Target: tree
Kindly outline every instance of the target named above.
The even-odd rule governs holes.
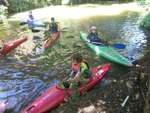
[[[2,4],[6,6],[9,6],[9,4],[7,0],[0,0],[0,4]]]

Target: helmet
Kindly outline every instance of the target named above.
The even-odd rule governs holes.
[[[92,26],[91,25],[90,30],[96,30],[97,29],[96,26]]]

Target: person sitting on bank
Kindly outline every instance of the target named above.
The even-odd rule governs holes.
[[[51,24],[50,22],[49,29],[50,33],[54,33],[58,32],[58,25],[55,21],[55,18],[53,16],[51,19]]]

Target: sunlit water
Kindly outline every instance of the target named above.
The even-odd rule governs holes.
[[[145,54],[146,41],[146,37],[144,33],[138,26],[136,23],[138,17],[138,13],[130,12],[125,12],[117,16],[96,16],[88,17],[76,20],[74,19],[66,19],[61,22],[61,28],[68,26],[66,29],[62,30],[60,38],[56,44],[51,48],[42,54],[36,55],[36,49],[43,41],[43,32],[38,33],[34,33],[28,32],[25,34],[29,36],[29,40],[17,48],[12,52],[5,58],[1,59],[0,64],[0,98],[1,106],[5,105],[8,110],[12,108],[18,109],[16,106],[21,103],[24,103],[24,100],[28,99],[32,95],[40,92],[45,89],[44,85],[48,83],[51,85],[57,82],[65,77],[69,71],[70,63],[70,56],[77,52],[82,53],[89,62],[91,66],[97,65],[101,63],[108,62],[106,59],[100,58],[93,52],[88,48],[86,48],[85,44],[80,40],[79,35],[79,31],[88,31],[88,28],[92,25],[96,25],[98,29],[99,33],[104,39],[109,40],[113,42],[120,42],[126,44],[126,49],[122,50],[117,50],[122,54],[127,57],[137,59],[141,58]],[[127,68],[116,64],[112,64],[112,68],[110,72],[115,77],[120,76],[127,72]],[[37,90],[42,86],[41,90]],[[104,82],[105,85],[108,82]],[[13,30],[10,32],[11,34]]]

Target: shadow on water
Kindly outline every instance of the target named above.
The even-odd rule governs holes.
[[[46,83],[50,82],[51,85],[58,82],[57,80],[60,80],[65,77],[69,68],[70,64],[70,56],[78,52],[82,53],[91,66],[94,66],[103,63],[110,62],[103,58],[100,58],[93,52],[88,48],[86,48],[84,43],[80,40],[79,35],[79,31],[83,30],[84,31],[88,31],[88,28],[92,25],[96,25],[98,29],[99,33],[104,39],[109,40],[113,42],[121,42],[126,44],[127,48],[123,50],[118,50],[125,56],[130,56],[134,58],[140,58],[144,53],[144,48],[146,45],[146,37],[141,29],[137,26],[136,21],[138,14],[129,12],[126,12],[118,16],[106,17],[108,16],[98,17],[88,17],[84,19],[78,20],[74,20],[72,19],[61,22],[63,26],[68,26],[67,31],[61,32],[61,36],[57,43],[53,47],[48,49],[42,54],[36,55],[36,48],[40,44],[42,44],[43,38],[43,32],[33,34],[30,32],[25,35],[29,35],[29,40],[17,48],[12,53],[8,55],[6,59],[1,59],[0,63],[0,101],[4,101],[7,105],[7,109],[13,108],[21,102],[21,101],[26,99],[38,89],[42,85]],[[107,76],[103,83],[104,86],[109,84],[111,81],[124,74],[127,73],[128,69],[122,66],[112,63],[112,68],[110,71],[110,76]],[[34,36],[38,36],[41,38],[36,39]]]

